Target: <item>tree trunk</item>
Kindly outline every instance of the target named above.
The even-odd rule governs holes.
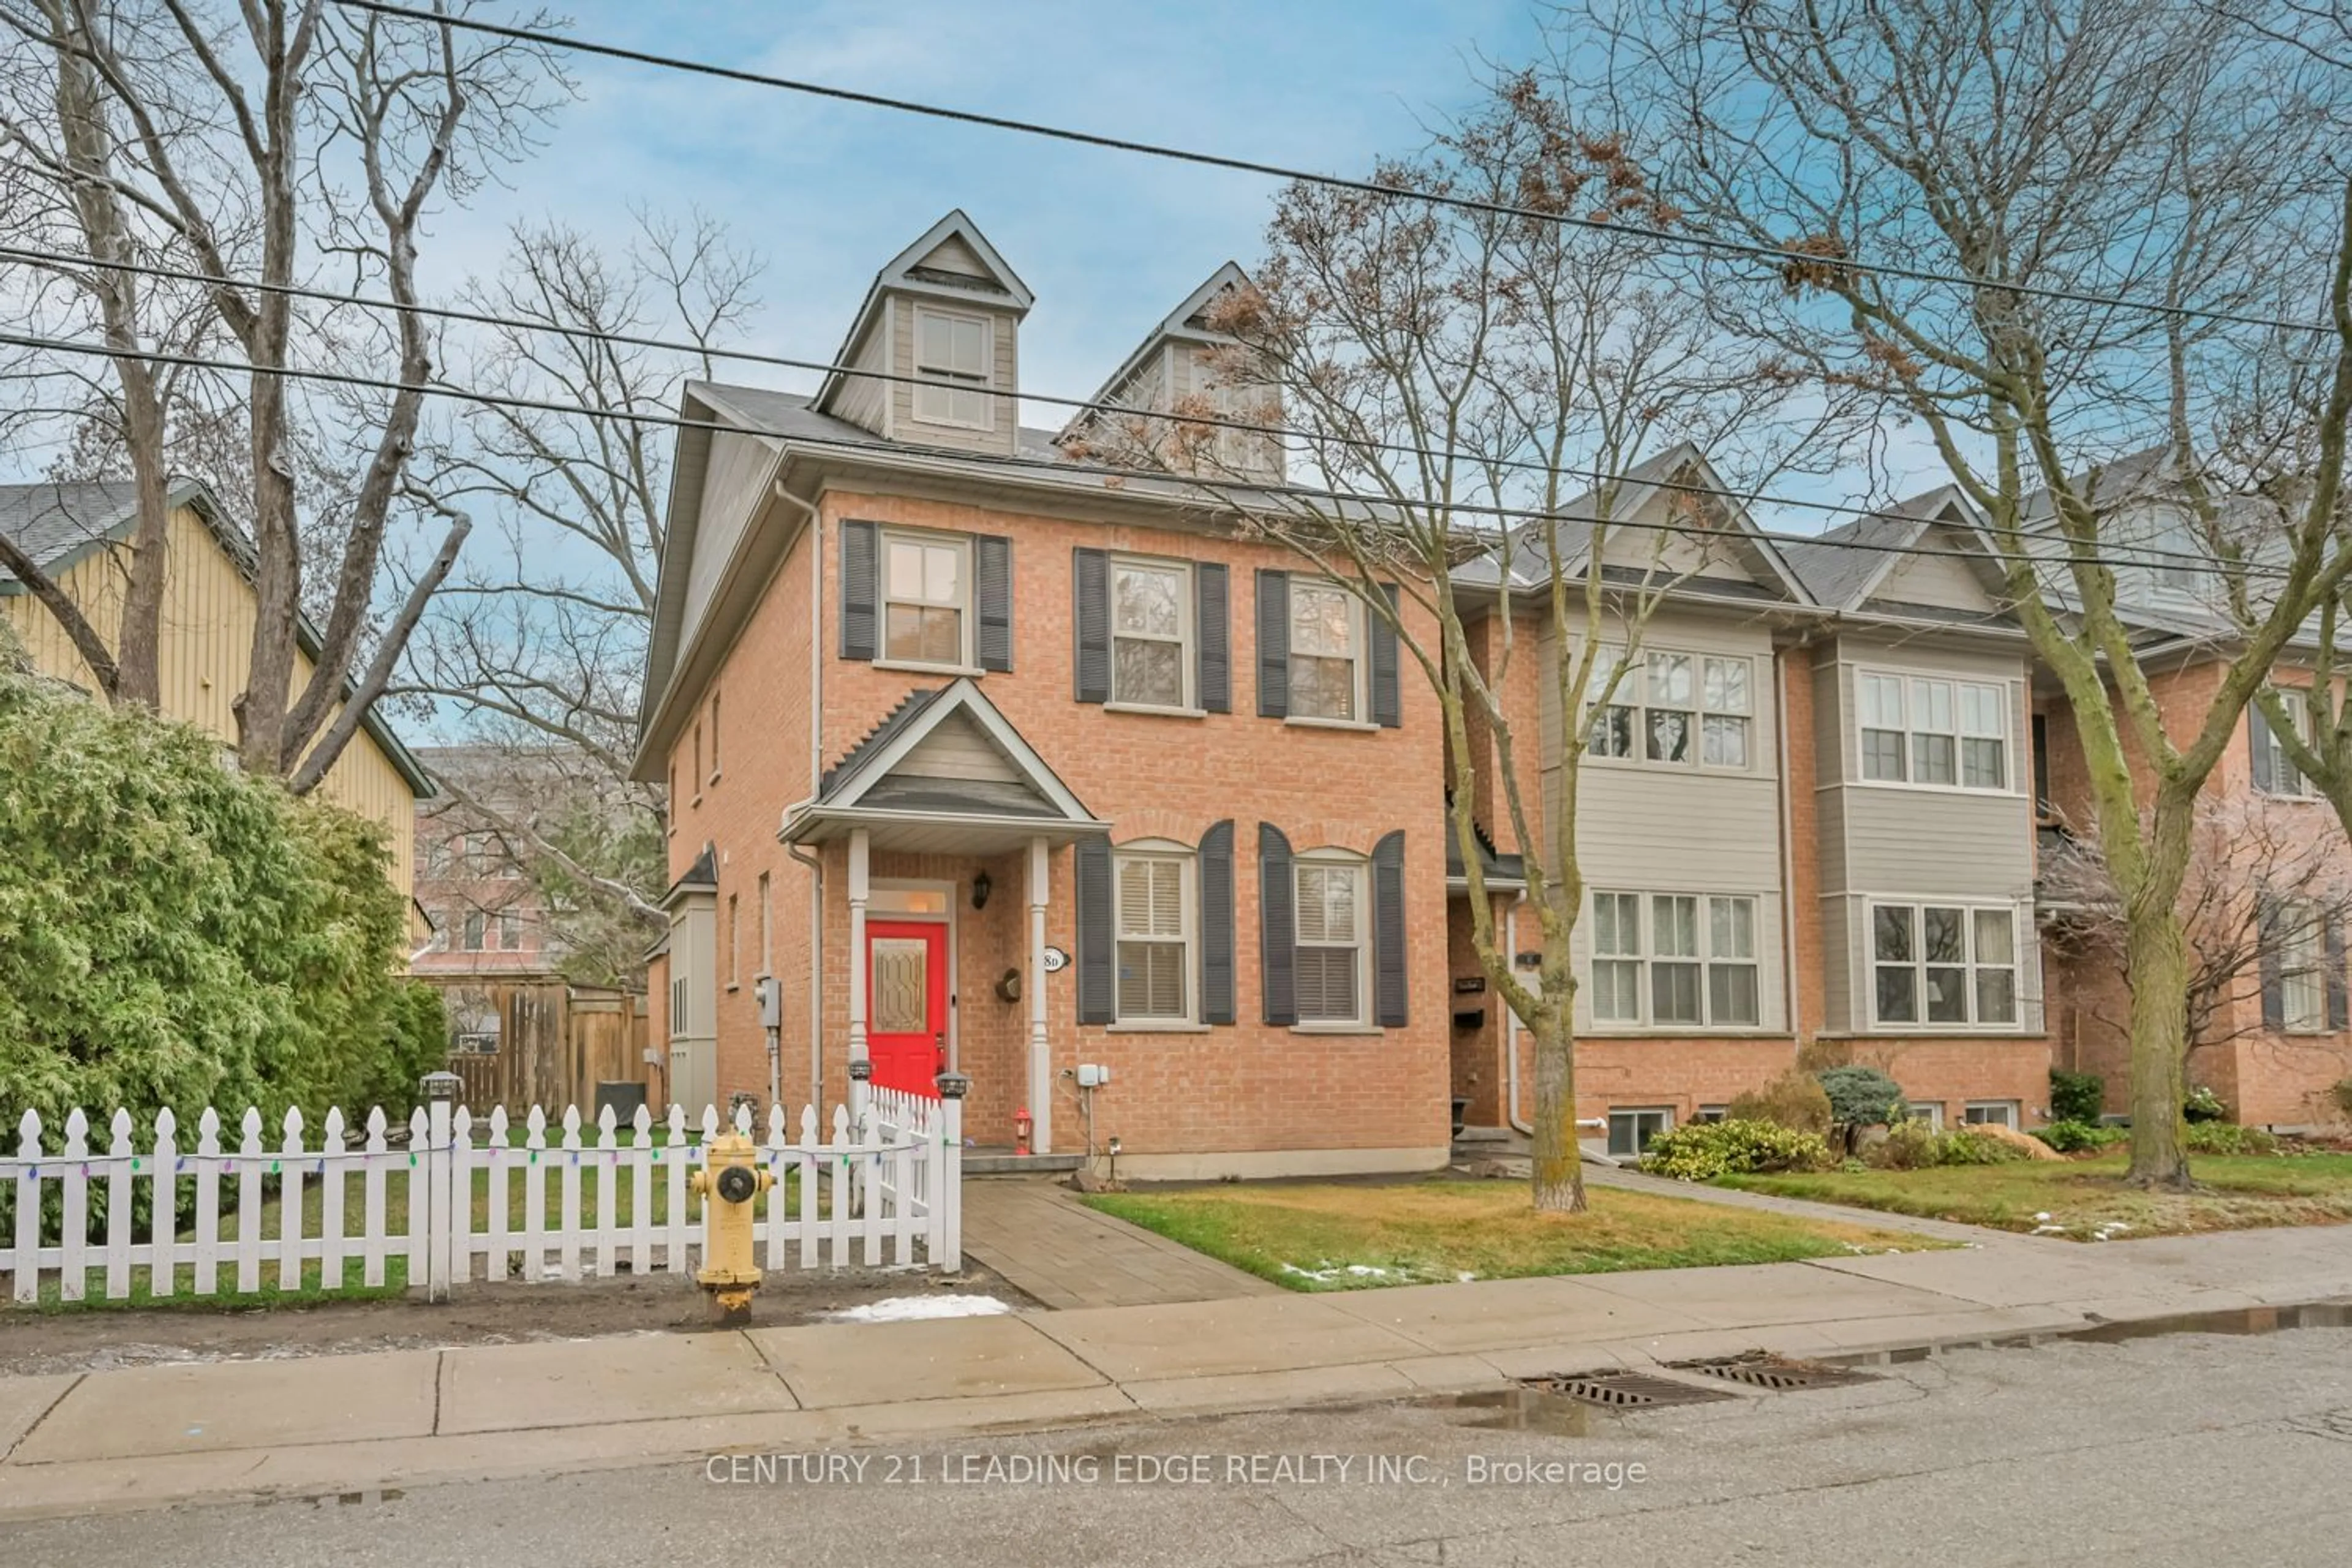
[[[2160,801],[2152,817],[2148,856],[2125,901],[2126,975],[2131,988],[2129,1090],[2132,1128],[2126,1182],[2139,1187],[2187,1190],[2191,1181],[2184,1150],[2183,1101],[2187,1037],[2188,959],[2178,904],[2186,870],[2192,799],[2186,806]]]
[[[1539,1008],[1537,1018],[1527,1021],[1534,1041],[1535,1127],[1531,1179],[1533,1205],[1538,1212],[1581,1213],[1588,1208],[1575,1127],[1576,1107],[1574,1083],[1572,1004],[1564,998]]]

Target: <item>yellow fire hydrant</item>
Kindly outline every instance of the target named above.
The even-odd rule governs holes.
[[[738,1325],[749,1320],[751,1300],[763,1276],[756,1262],[754,1223],[756,1196],[774,1185],[772,1173],[759,1165],[757,1149],[750,1139],[733,1131],[715,1139],[707,1149],[704,1167],[691,1173],[688,1186],[704,1199],[703,1265],[696,1281],[709,1294],[714,1319],[722,1325]]]

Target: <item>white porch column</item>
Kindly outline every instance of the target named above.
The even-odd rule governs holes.
[[[846,954],[848,1026],[848,1054],[853,1117],[862,1112],[864,1085],[870,1072],[867,1035],[867,984],[866,922],[869,889],[870,846],[867,829],[853,827],[848,839],[848,950]]]
[[[1054,1080],[1046,1024],[1046,911],[1050,869],[1049,845],[1042,837],[1030,840],[1026,879],[1030,924],[1028,975],[1025,990],[1029,1005],[1028,1074],[1029,1108],[1033,1116],[1033,1149],[1039,1154],[1051,1152],[1051,1122]]]

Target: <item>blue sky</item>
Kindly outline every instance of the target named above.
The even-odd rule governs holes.
[[[442,216],[426,261],[436,283],[494,265],[506,223],[548,216],[620,241],[633,204],[717,214],[768,262],[753,347],[807,358],[829,358],[874,272],[950,208],[963,206],[1033,289],[1038,304],[1023,329],[1023,384],[1045,394],[1087,396],[1146,330],[1224,260],[1254,255],[1274,184],[1251,178],[574,55],[582,98],[552,126],[543,153],[509,175],[512,189]],[[1306,167],[1360,172],[1379,153],[1417,147],[1426,125],[1472,98],[1479,55],[1515,60],[1530,51],[1538,27],[1528,0],[1202,0],[1181,6],[1131,3],[814,0],[788,5],[693,6],[583,0],[572,8],[578,37],[814,80]],[[742,379],[805,388],[813,380],[765,367],[739,367]]]

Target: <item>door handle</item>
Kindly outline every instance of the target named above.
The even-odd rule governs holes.
[[[935,1051],[941,1063],[946,1060],[946,1051],[944,1032],[935,1033],[934,1039]]]

